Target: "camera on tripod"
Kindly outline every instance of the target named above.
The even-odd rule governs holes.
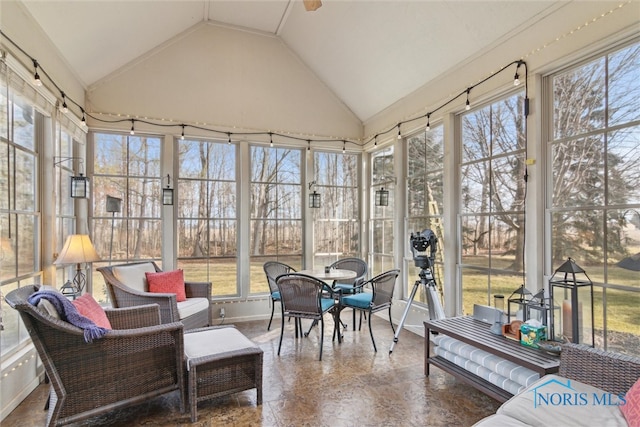
[[[431,269],[435,261],[435,255],[437,251],[437,238],[431,229],[426,229],[421,232],[411,233],[410,237],[411,249],[413,256],[415,266],[421,269]],[[431,250],[427,256],[426,252],[429,248]]]

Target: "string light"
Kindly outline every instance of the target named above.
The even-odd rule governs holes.
[[[468,88],[466,93],[467,95],[466,101],[465,110],[469,111],[471,107],[470,106],[469,96],[471,89],[472,88]]]
[[[227,133],[228,137],[228,144],[231,145],[231,132],[229,132]]]
[[[34,69],[34,76],[33,81],[34,85],[39,87],[42,86],[42,82],[39,75],[38,70],[38,64],[37,60],[34,59],[33,61]]]
[[[62,91],[61,90],[62,104],[61,111],[66,114],[67,112],[68,114],[68,106],[67,106],[65,93]]]
[[[398,131],[397,138],[398,140],[402,139],[401,130],[401,123],[398,123],[397,125]]]
[[[346,150],[346,142],[344,139],[343,142],[342,154],[345,154]]]
[[[427,123],[425,129],[426,131],[430,131],[430,113],[428,113],[427,116]]]
[[[183,123],[181,126],[182,128],[181,135],[180,139],[183,140],[185,139],[184,134],[185,125]]]
[[[522,61],[518,61],[514,77],[514,81],[513,82],[514,86],[518,86],[520,85],[520,81],[518,72],[521,65],[522,65]]]
[[[308,143],[307,150],[308,151],[310,151],[311,147],[310,148],[311,142],[311,140],[307,140],[307,145]]]
[[[273,147],[273,135],[270,131],[269,133],[270,141],[270,147]]]
[[[375,135],[374,140],[374,146],[377,147],[377,136],[379,135]]]
[[[84,109],[81,106],[80,110],[81,109],[82,116],[81,120],[81,124],[83,128],[86,128],[87,126],[86,120],[85,113]]]
[[[131,119],[131,126],[130,135],[135,135],[134,123],[134,119]]]

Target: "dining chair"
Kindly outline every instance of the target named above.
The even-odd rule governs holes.
[[[276,282],[276,278],[280,275],[296,271],[294,268],[284,263],[276,261],[268,261],[263,266],[263,267],[267,280],[270,291],[271,301],[271,315],[267,330],[270,330],[271,325],[274,313],[275,303],[280,301],[280,294]]]
[[[340,289],[343,295],[348,295],[360,292],[362,288],[357,288],[366,278],[368,270],[368,267],[366,262],[359,258],[353,257],[339,259],[332,264],[331,263],[330,268],[354,271],[357,275],[352,281],[346,282],[338,282],[333,284],[333,289]],[[356,311],[354,308],[353,313],[353,329],[355,332],[356,316]]]
[[[371,319],[373,313],[384,309],[388,309],[390,325],[395,335],[395,330],[391,316],[391,306],[396,280],[400,272],[398,268],[383,273],[357,286],[357,291],[353,294],[341,296],[341,306],[345,308],[351,308],[366,313],[368,317],[369,330],[375,351],[378,352],[372,330]],[[372,291],[368,292],[362,291],[367,287],[371,287]],[[361,328],[362,320],[361,318],[359,329]]]
[[[336,293],[325,282],[314,277],[298,273],[288,273],[277,277],[276,282],[280,295],[280,300],[282,312],[280,340],[277,354],[280,355],[281,348],[284,331],[284,321],[285,317],[293,317],[298,323],[298,319],[310,319],[316,321],[320,324],[320,341],[319,360],[322,360],[322,352],[324,333],[324,315],[333,310],[336,306]],[[336,314],[334,310],[334,335],[337,328]]]

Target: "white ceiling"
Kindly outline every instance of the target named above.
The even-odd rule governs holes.
[[[279,37],[335,94],[363,122],[442,74],[471,58],[478,56],[561,7],[567,1],[525,0],[498,1],[470,0],[323,0],[323,5],[316,11],[306,12],[301,0],[165,0],[161,1],[113,0],[22,0],[28,10],[87,87],[200,22],[205,21],[250,29],[269,36]]]

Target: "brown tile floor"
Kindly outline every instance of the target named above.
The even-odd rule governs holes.
[[[469,426],[497,410],[499,403],[462,383],[437,368],[432,368],[429,378],[423,375],[423,338],[404,330],[391,356],[388,351],[394,337],[387,321],[374,317],[374,334],[379,351],[374,353],[366,325],[361,331],[345,330],[343,344],[331,341],[332,321],[327,315],[325,329],[325,338],[322,361],[318,361],[319,328],[314,328],[309,337],[294,339],[293,322],[286,324],[281,354],[277,356],[280,327],[276,319],[270,331],[266,331],[267,321],[237,323],[236,327],[264,349],[263,404],[257,407],[255,390],[199,403],[197,426],[413,426]],[[191,425],[188,412],[183,414],[179,412],[178,393],[174,392],[140,405],[93,418],[79,425],[90,426],[168,426]],[[43,408],[49,386],[42,384],[2,422],[2,426],[43,426],[46,418]]]

